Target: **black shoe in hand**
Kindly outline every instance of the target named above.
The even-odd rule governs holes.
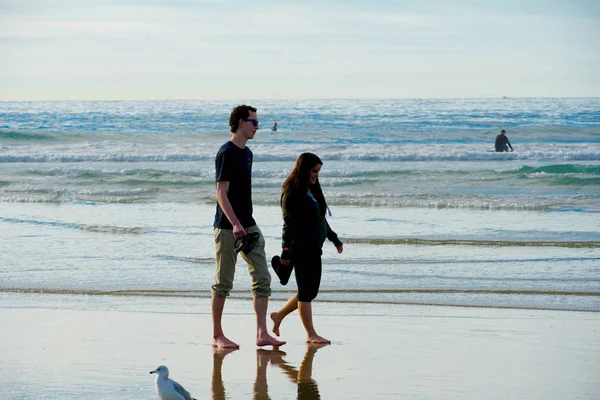
[[[279,278],[282,285],[286,285],[290,279],[291,273],[293,269],[293,265],[290,263],[286,265],[282,265],[280,256],[276,255],[271,259],[271,264],[275,272]]]
[[[253,232],[255,233],[250,233],[242,237],[241,239],[237,239],[234,246],[236,252],[242,252],[246,255],[250,254],[256,245],[260,236],[259,232]]]

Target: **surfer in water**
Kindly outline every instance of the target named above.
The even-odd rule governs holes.
[[[512,152],[513,150],[512,146],[505,134],[504,128],[496,138],[495,141],[495,151],[498,152],[508,152],[508,151]]]

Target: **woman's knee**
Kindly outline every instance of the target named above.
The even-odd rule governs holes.
[[[303,302],[311,302],[317,297],[318,291],[319,290],[299,290],[298,293],[298,301]]]

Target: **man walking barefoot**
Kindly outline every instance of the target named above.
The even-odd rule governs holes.
[[[270,335],[266,325],[266,316],[271,289],[270,284],[271,279],[267,264],[265,250],[265,240],[252,215],[253,211],[251,195],[251,178],[253,155],[246,145],[247,141],[254,138],[259,126],[256,108],[246,105],[241,105],[234,108],[230,116],[229,123],[232,134],[231,139],[219,149],[215,159],[216,173],[216,194],[217,202],[214,226],[214,235],[216,251],[216,263],[215,284],[211,287],[212,297],[213,347],[221,348],[239,348],[239,345],[225,336],[222,327],[222,317],[225,301],[232,288],[238,251],[242,253],[243,259],[247,262],[252,281],[253,304],[257,320],[257,346],[282,346],[286,341],[280,341]]]

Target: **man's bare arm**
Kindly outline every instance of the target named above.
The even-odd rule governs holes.
[[[216,194],[217,202],[232,225],[233,227],[233,233],[236,238],[240,238],[246,235],[246,231],[238,219],[233,210],[230,202],[227,196],[229,188],[229,181],[218,181],[216,188]]]

